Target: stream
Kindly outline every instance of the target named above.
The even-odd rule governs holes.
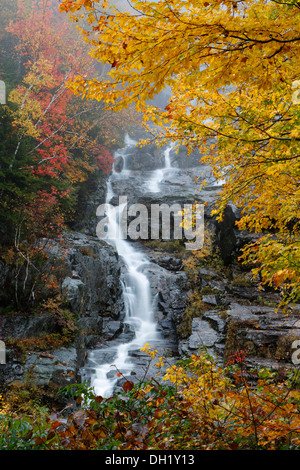
[[[94,350],[89,353],[89,368],[93,371],[90,381],[96,395],[107,397],[112,395],[116,384],[119,379],[117,372],[121,372],[123,376],[127,376],[134,371],[135,365],[130,352],[139,350],[147,343],[153,344],[163,340],[157,329],[154,317],[154,311],[156,303],[156,297],[151,291],[150,283],[144,268],[149,266],[150,260],[126,239],[122,237],[122,231],[120,222],[122,213],[122,206],[109,206],[106,215],[108,221],[106,242],[114,246],[118,254],[123,261],[125,269],[122,274],[123,298],[125,307],[124,330],[122,343]],[[126,169],[126,154],[130,153],[130,147],[135,147],[137,142],[133,140],[127,135],[125,139],[125,148],[116,152],[115,158],[122,156],[124,165],[121,171],[117,172],[114,169],[107,182],[107,188],[106,205],[110,203],[115,194],[112,188],[112,181],[120,181],[130,177],[131,170]],[[148,181],[148,190],[154,193],[158,192],[165,171],[171,168],[170,155],[171,145],[164,150],[165,168],[154,170]]]

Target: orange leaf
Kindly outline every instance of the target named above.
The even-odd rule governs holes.
[[[45,441],[45,439],[39,436],[35,438],[35,441],[36,445],[40,445],[44,443]]]
[[[103,401],[103,397],[99,396],[95,396],[94,399],[97,403],[101,403]]]
[[[133,382],[129,381],[126,381],[123,385],[123,390],[126,392],[130,391],[130,389],[131,391],[134,385]]]

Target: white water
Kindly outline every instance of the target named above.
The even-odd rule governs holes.
[[[172,167],[170,157],[170,153],[173,147],[173,144],[171,144],[171,145],[167,147],[168,148],[164,151],[165,161],[165,168],[170,168]]]
[[[148,185],[148,189],[153,193],[158,193],[160,189],[160,185],[165,175],[165,171],[172,168],[170,156],[170,153],[173,147],[173,143],[164,150],[165,165],[164,168],[158,169],[153,172],[152,178],[150,178]]]
[[[143,253],[138,251],[126,240],[117,235],[121,231],[119,221],[123,208],[119,206],[109,210],[107,214],[108,220],[108,238],[106,241],[115,247],[119,255],[124,261],[126,268],[122,281],[123,287],[123,295],[125,306],[125,317],[124,322],[134,330],[135,335],[134,339],[117,347],[115,351],[115,356],[112,362],[99,365],[93,352],[90,358],[96,369],[91,381],[91,385],[94,389],[95,393],[103,397],[109,397],[113,392],[114,386],[118,379],[117,374],[106,375],[113,370],[122,372],[124,375],[128,374],[133,370],[134,366],[130,359],[130,350],[140,350],[146,343],[157,339],[156,325],[153,319],[153,301],[149,281],[143,271],[143,267],[150,263]],[[109,203],[114,195],[110,178],[107,185],[107,192],[106,203]],[[117,179],[121,179],[130,172],[126,167],[126,160],[124,167],[121,173],[117,173]],[[126,136],[125,142],[126,146],[135,146],[136,142]]]

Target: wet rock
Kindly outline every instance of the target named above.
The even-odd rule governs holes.
[[[221,276],[215,271],[211,269],[204,268],[200,268],[198,274],[200,278],[206,278],[211,279],[218,278]]]
[[[108,318],[104,318],[102,324],[102,335],[103,339],[108,340],[112,340],[122,332],[124,327],[123,323],[120,321],[112,320]]]
[[[81,308],[81,300],[83,295],[84,287],[84,283],[79,279],[75,279],[68,277],[63,280],[62,284],[62,288],[63,292],[66,296],[67,297],[70,304],[73,312],[80,312]]]
[[[217,332],[213,329],[208,321],[198,318],[194,318],[192,322],[192,332],[188,339],[181,342],[180,347],[180,353],[183,355],[189,355],[197,353],[199,349],[204,348],[209,351],[213,354],[214,352],[213,347],[220,341],[220,337]]]
[[[97,207],[105,202],[107,190],[107,181],[108,175],[101,174],[100,178],[96,176],[89,181],[79,193],[79,201],[77,211],[76,220],[71,225],[72,230],[76,233],[83,232],[94,237],[96,233],[97,220],[96,213]]]
[[[277,367],[281,367],[287,369],[291,368],[292,364],[291,357],[293,352],[292,345],[294,341],[300,339],[300,330],[299,326],[300,313],[298,309],[292,309],[288,312],[278,311],[274,308],[263,306],[245,306],[237,304],[232,304],[230,309],[226,311],[227,317],[227,327],[226,340],[227,356],[232,353],[237,349],[247,350],[249,354],[248,363],[264,366],[267,360],[272,360],[274,364],[277,363]]]
[[[78,234],[74,234],[66,240],[69,252],[66,257],[66,261],[70,268],[71,272],[76,271],[77,275],[77,279],[67,277],[62,281],[62,286],[74,312],[84,314],[85,317],[96,315],[104,316],[109,314],[115,319],[119,318],[123,311],[122,294],[122,288],[120,280],[121,265],[116,252],[111,246],[94,238],[84,236],[77,238]]]
[[[174,325],[172,321],[170,320],[163,320],[159,322],[159,324],[160,330],[162,334],[162,336],[166,338],[171,336],[172,335],[172,331],[174,331]]]
[[[221,257],[225,265],[229,265],[235,259],[237,242],[236,237],[235,231],[235,227],[236,217],[231,207],[227,206],[225,209],[223,218],[222,222],[216,221],[216,243],[219,249]]]
[[[218,310],[209,310],[205,312],[204,311],[202,319],[203,317],[203,319],[208,321],[213,328],[221,335],[223,335],[219,337],[223,339],[224,332],[225,334],[226,321],[223,317],[224,314]]]
[[[125,150],[124,157],[126,161],[126,169],[131,170],[139,171],[141,170],[146,171],[153,170],[164,167],[164,159],[163,154],[161,149],[156,147],[154,144],[150,144],[143,147],[130,147]]]
[[[193,318],[191,335],[187,339],[179,341],[179,354],[190,356],[203,348],[211,354],[220,365],[224,364],[236,351],[242,350],[247,352],[245,363],[248,367],[269,367],[275,370],[287,371],[296,366],[292,363],[293,347],[295,341],[300,341],[300,308],[291,309],[288,314],[284,312],[277,312],[274,308],[257,305],[246,306],[236,302],[231,304],[229,309],[221,311],[217,310],[209,310],[203,313],[202,318]]]
[[[1,370],[0,380],[12,382],[16,379],[21,380],[32,370],[36,376],[39,383],[44,383],[60,379],[60,372],[65,373],[69,372],[76,374],[84,361],[87,347],[97,343],[103,332],[103,324],[105,334],[114,336],[118,331],[121,319],[124,314],[124,307],[122,295],[122,287],[120,279],[121,265],[118,257],[113,248],[95,238],[89,237],[85,234],[75,232],[66,234],[63,245],[54,240],[49,241],[48,246],[46,247],[49,257],[58,260],[63,259],[65,276],[61,281],[62,294],[66,300],[65,308],[69,309],[71,314],[75,314],[78,330],[72,349],[64,348],[56,351],[54,355],[57,359],[57,364],[48,357],[43,356],[47,351],[33,353],[28,350],[28,358],[18,358],[13,350],[9,351],[7,365]],[[48,314],[34,315],[19,315],[15,314],[1,317],[1,335],[4,340],[8,338],[33,338],[60,332],[61,328],[55,315]],[[71,364],[69,370],[57,365],[65,353],[67,361]],[[106,325],[111,320],[109,329]],[[103,321],[106,317],[107,323]]]
[[[250,287],[242,286],[233,286],[231,285],[228,289],[229,294],[234,298],[239,299],[245,299],[251,302],[255,302],[257,300],[258,296],[260,296],[261,292],[258,288],[254,286]]]
[[[157,256],[153,255],[149,258],[154,262],[167,269],[170,271],[178,271],[182,269],[182,261],[180,258],[176,258],[175,256],[164,255],[158,254]]]
[[[203,302],[212,305],[216,305],[214,306],[220,305],[221,301],[220,297],[216,295],[203,295],[202,298]]]
[[[123,170],[124,166],[124,161],[123,157],[119,156],[120,157],[117,157],[114,164],[114,168],[117,173],[119,173]]]
[[[77,360],[77,353],[75,348],[61,348],[47,353],[30,353],[27,357],[23,367],[26,372],[27,378],[30,378],[31,382],[42,386],[51,384],[57,386],[64,386],[68,384],[76,382],[76,377],[78,365]]]
[[[11,315],[1,315],[1,327],[0,329],[1,333],[1,337],[4,341],[8,338],[17,338],[21,339],[28,338],[32,338],[44,334],[54,333],[57,329],[56,321],[53,315],[49,314],[32,315],[18,315],[15,314]]]

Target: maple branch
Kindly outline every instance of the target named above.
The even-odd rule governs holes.
[[[65,85],[67,77],[69,76],[71,72],[69,72],[65,77],[62,83],[58,89],[55,92],[50,101],[48,105],[45,109],[43,113],[39,118],[34,125],[36,128],[46,114],[54,102],[58,100],[62,94],[66,92],[67,89],[66,89]]]
[[[59,128],[58,128],[54,131],[42,141],[33,148],[30,152],[31,154],[47,141],[53,137],[55,135],[69,122],[83,114],[90,112],[93,110],[97,109],[101,109],[101,106],[95,106],[95,108],[86,109],[74,114],[74,115],[67,119],[61,124]]]

